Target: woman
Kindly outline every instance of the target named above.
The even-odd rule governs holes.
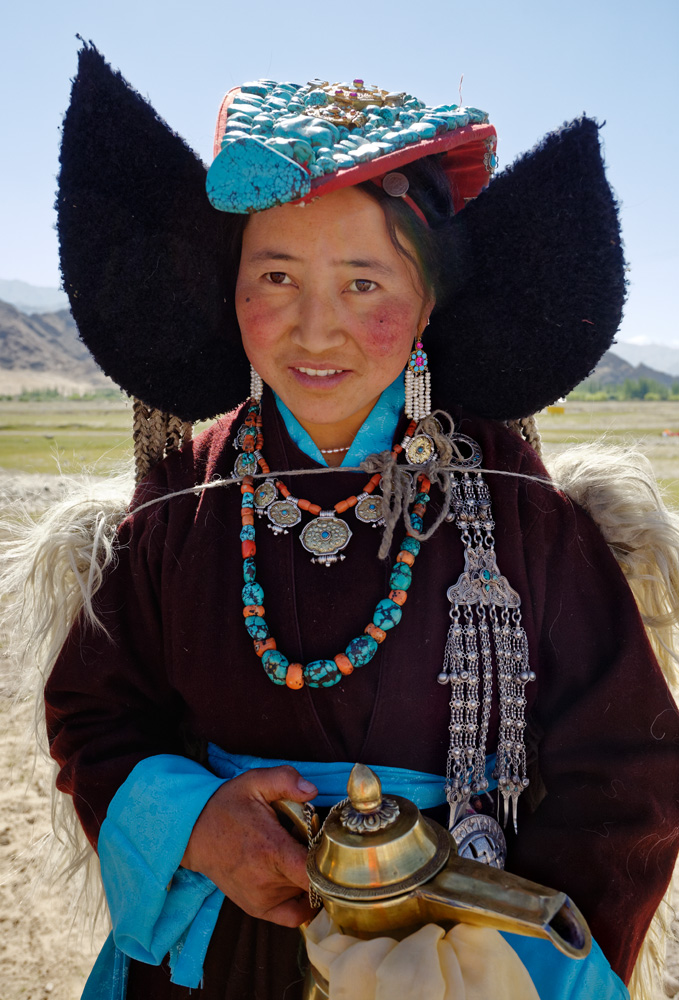
[[[116,936],[95,970],[129,997],[185,997],[202,979],[205,998],[301,996],[297,926],[309,916],[304,850],[279,825],[270,804],[280,797],[331,804],[321,778],[326,762],[362,761],[438,787],[421,805],[449,804],[452,832],[470,808],[514,816],[506,831],[507,869],[568,892],[585,914],[598,944],[581,977],[520,939],[512,941],[543,997],[624,995],[644,934],[669,880],[675,854],[678,716],[621,572],[589,516],[548,485],[538,456],[504,421],[527,416],[576,385],[610,344],[619,320],[624,284],[615,208],[601,167],[595,125],[585,120],[557,134],[478,197],[494,167],[494,133],[480,112],[445,106],[428,110],[412,97],[315,85],[303,88],[260,81],[229,95],[218,122],[218,154],[206,181],[213,209],[204,200],[202,166],[91,48],[84,48],[64,132],[59,202],[64,279],[82,335],[103,367],[146,403],[187,422],[230,409],[245,393],[246,355],[253,368],[251,400],[149,471],[117,533],[115,561],[95,599],[99,631],[81,614],[46,685],[47,724],[61,790],[71,795],[90,843],[98,849]],[[273,530],[255,528],[257,510]]]

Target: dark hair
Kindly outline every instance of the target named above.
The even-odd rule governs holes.
[[[455,256],[450,224],[454,215],[454,203],[449,180],[441,164],[441,154],[426,157],[398,168],[398,172],[404,174],[409,182],[408,194],[423,213],[427,221],[427,226],[403,199],[386,194],[379,183],[368,181],[356,186],[379,203],[384,213],[390,238],[396,250],[416,266],[426,289],[432,293],[438,305],[443,302],[445,292],[449,292],[448,283],[451,267],[451,254]],[[414,257],[399,237],[404,237],[416,253]],[[445,286],[442,279],[446,274]]]
[[[441,164],[441,154],[426,157],[397,169],[409,179],[408,194],[424,214],[429,225],[425,225],[408,204],[400,198],[388,195],[379,184],[367,180],[355,186],[380,204],[385,216],[389,236],[397,252],[407,259],[417,268],[426,290],[432,293],[439,306],[450,291],[450,273],[455,273],[457,260],[451,261],[451,256],[457,258],[455,250],[456,242],[451,237],[450,224],[454,215],[453,199],[448,178]],[[242,246],[243,234],[250,215],[228,216],[231,223],[227,240],[227,259],[233,262],[232,281],[234,294]],[[401,241],[403,237],[415,251],[415,256]]]

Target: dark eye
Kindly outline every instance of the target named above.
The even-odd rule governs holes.
[[[370,292],[377,286],[376,282],[368,279],[353,279],[355,280],[351,283],[355,290],[359,292]]]
[[[268,272],[266,276],[270,282],[276,284],[281,285],[289,282],[290,280],[288,276],[285,272]]]

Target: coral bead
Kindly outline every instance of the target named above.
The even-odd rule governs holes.
[[[392,589],[388,595],[391,600],[400,605],[404,605],[406,601],[408,596],[407,591],[399,589]]]
[[[400,550],[396,558],[396,561],[405,563],[410,566],[414,565],[415,557],[413,553],[405,550]]]
[[[286,678],[285,682],[288,687],[294,690],[301,689],[304,685],[303,665],[300,663],[290,663],[287,669]]]
[[[254,648],[257,656],[262,657],[267,650],[276,649],[276,641],[272,636],[265,639],[259,639],[254,641]]]
[[[244,617],[254,616],[258,616],[263,617],[265,613],[264,607],[260,605],[248,605],[243,608],[243,613]]]
[[[379,643],[383,642],[387,635],[385,631],[375,625],[371,622],[364,630],[366,634],[372,637],[375,641]]]
[[[352,673],[354,669],[353,665],[346,654],[340,653],[335,656],[334,660],[338,668],[343,675],[348,675]]]
[[[254,557],[256,550],[256,545],[254,540],[246,540],[241,543],[241,549],[243,559]]]

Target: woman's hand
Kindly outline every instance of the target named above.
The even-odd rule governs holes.
[[[313,915],[307,896],[306,849],[282,828],[270,803],[283,797],[301,803],[314,798],[318,791],[291,766],[279,766],[272,768],[253,769],[223,784],[206,804],[195,825],[182,861],[182,867],[202,873],[211,879],[224,894],[248,914],[283,926],[296,927]]]

